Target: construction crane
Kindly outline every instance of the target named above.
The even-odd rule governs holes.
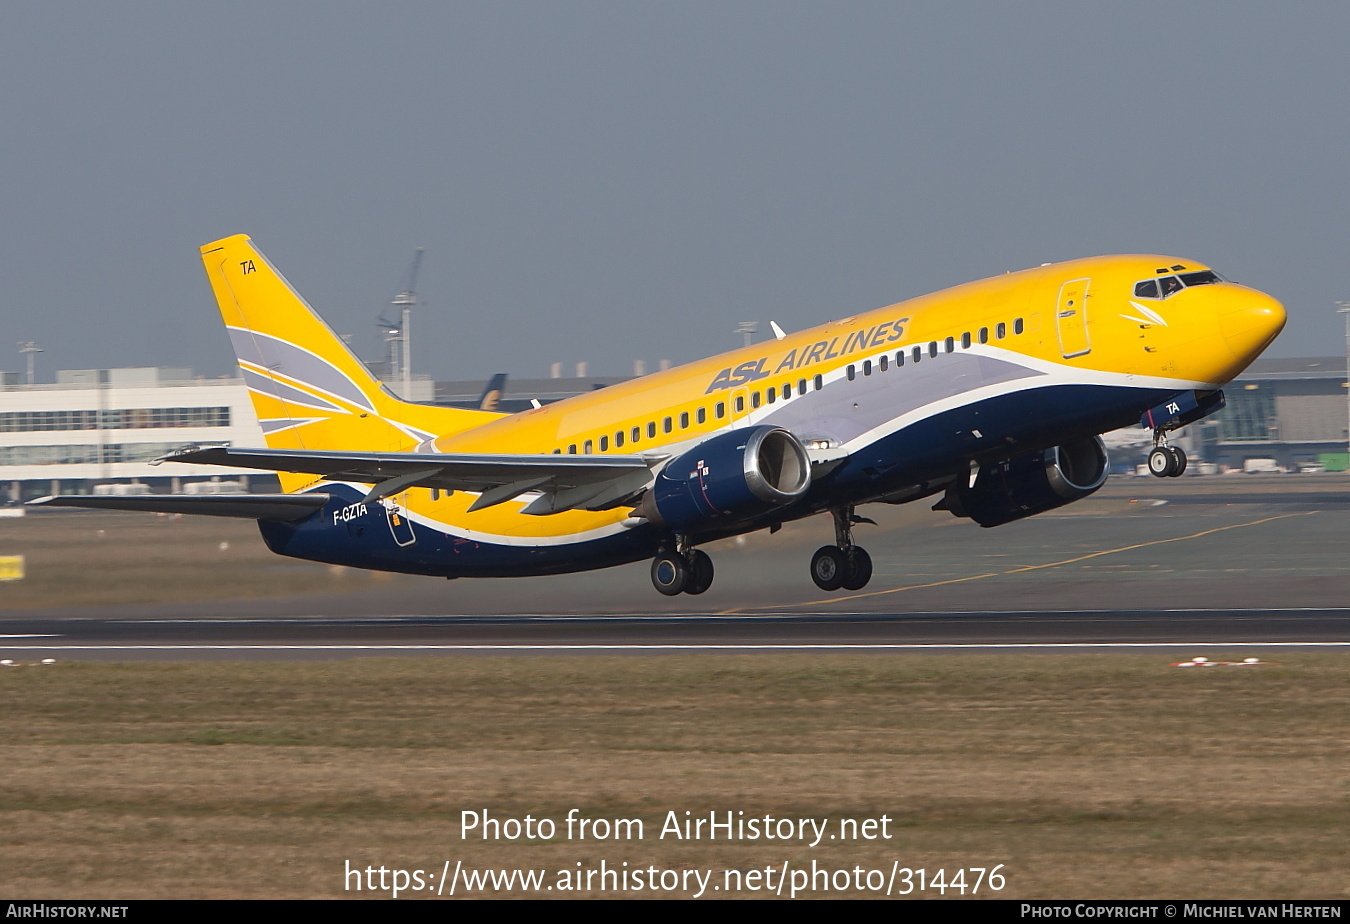
[[[401,311],[400,323],[396,328],[381,317],[380,322],[386,331],[387,338],[391,345],[390,379],[401,377],[401,396],[406,400],[410,400],[411,388],[411,350],[410,329],[411,309],[417,304],[415,288],[424,249],[420,246],[415,249],[415,254],[401,290],[390,303]],[[396,342],[398,346],[397,353],[393,347]]]

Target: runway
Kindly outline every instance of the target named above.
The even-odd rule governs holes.
[[[1011,650],[1175,648],[1194,656],[1213,656],[1221,647],[1350,646],[1350,570],[1343,537],[1350,536],[1350,481],[1285,476],[1260,481],[1205,479],[1115,481],[1087,501],[990,531],[917,507],[877,509],[878,526],[858,530],[877,566],[872,583],[861,592],[825,594],[813,586],[803,571],[826,521],[789,523],[776,537],[762,534],[708,546],[718,570],[714,588],[701,597],[660,597],[648,583],[645,564],[557,577],[473,581],[391,576],[378,585],[344,590],[341,573],[324,582],[333,589],[297,596],[89,606],[65,605],[6,610],[0,618],[0,659],[322,658],[383,654],[570,652]],[[121,521],[89,520],[103,535]],[[255,537],[231,535],[229,554]],[[273,556],[249,568],[289,564]],[[244,587],[251,570],[235,570]],[[209,575],[204,564],[186,577]]]
[[[454,617],[396,616],[356,618],[302,617],[279,619],[48,619],[8,621],[0,638],[0,649],[9,659],[30,660],[44,657],[114,659],[339,657],[372,654],[554,652],[627,653],[689,652],[998,650],[1055,651],[1091,649],[1184,649],[1192,655],[1212,656],[1225,650],[1302,647],[1350,647],[1350,609],[1290,609],[883,614],[689,615],[580,617],[565,615],[464,616]]]

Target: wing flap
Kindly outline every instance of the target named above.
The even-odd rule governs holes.
[[[28,502],[27,506],[54,506],[212,516],[267,520],[293,521],[304,519],[323,507],[332,497],[326,493],[300,494],[180,495],[132,495],[128,496],[68,495],[49,496]]]
[[[637,493],[653,479],[652,470],[666,458],[623,455],[373,453],[210,447],[189,449],[167,456],[162,460],[315,475],[331,481],[349,481],[373,485],[365,500],[372,501],[413,487],[432,488],[481,494],[470,510],[478,510],[511,500],[524,493],[537,490],[547,501],[530,505],[532,514],[550,514],[572,509],[596,509],[613,504],[617,498]]]

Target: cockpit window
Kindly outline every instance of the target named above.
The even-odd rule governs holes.
[[[1185,288],[1216,283],[1224,281],[1217,273],[1207,270],[1184,273],[1140,281],[1134,286],[1134,296],[1138,298],[1163,299]]]
[[[1188,287],[1217,283],[1223,281],[1217,274],[1211,271],[1197,271],[1199,272],[1185,273],[1180,275],[1181,281]]]
[[[1153,279],[1149,279],[1137,283],[1134,290],[1135,297],[1139,298],[1158,299],[1160,296],[1157,280]]]

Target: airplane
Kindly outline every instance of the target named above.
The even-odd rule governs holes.
[[[375,379],[244,234],[205,244],[200,253],[264,435],[266,447],[198,446],[168,455],[165,461],[214,464],[276,472],[283,494],[228,496],[47,497],[33,503],[256,518],[267,546],[283,555],[354,567],[455,578],[561,574],[650,559],[652,585],[665,596],[705,593],[713,582],[713,563],[701,544],[829,512],[834,539],[813,554],[808,573],[821,590],[860,590],[872,577],[871,557],[852,537],[864,503],[904,504],[940,494],[934,507],[990,528],[1072,503],[1101,488],[1109,468],[1100,434],[1136,423],[1152,431],[1151,471],[1160,477],[1180,476],[1187,461],[1166,435],[1223,407],[1222,389],[1278,335],[1287,317],[1279,301],[1189,260],[1153,255],[1105,256],[1054,263],[977,281],[789,334],[773,323],[774,339],[515,414],[404,402]]]

